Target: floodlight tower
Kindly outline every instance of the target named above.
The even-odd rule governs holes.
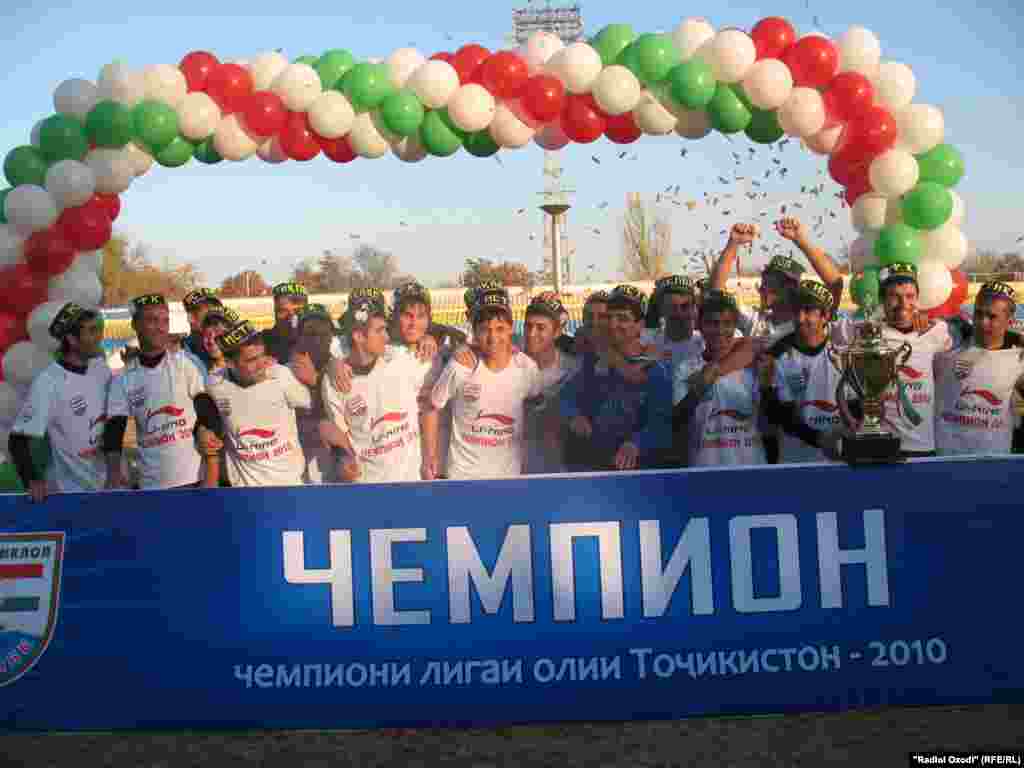
[[[584,39],[584,30],[580,4],[574,0],[559,2],[551,0],[542,3],[531,3],[526,7],[513,10],[513,31],[508,41],[522,46],[534,32],[543,31],[553,33],[566,45]],[[563,250],[564,216],[571,206],[567,195],[575,190],[563,189],[560,182],[562,170],[557,154],[545,150],[544,168],[545,186],[541,208],[550,218],[550,233],[551,261],[554,271],[555,290],[560,292],[564,279],[571,280],[571,249],[566,242]]]

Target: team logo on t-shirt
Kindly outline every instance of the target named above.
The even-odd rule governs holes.
[[[909,379],[914,380],[921,379],[924,375],[924,373],[912,367],[905,365],[900,365],[898,369],[899,374]]]
[[[368,407],[365,398],[361,395],[356,394],[346,403],[346,416],[350,422],[360,419],[366,416]]]
[[[506,427],[514,426],[516,422],[516,419],[502,414],[494,413],[485,413],[481,410],[474,420],[477,422],[485,421],[489,420]]]
[[[146,428],[145,432],[149,433],[149,424],[153,417],[158,416],[166,416],[172,419],[178,419],[184,415],[184,409],[169,404],[148,410],[145,419]]]
[[[0,687],[14,682],[23,676],[36,664],[51,640],[57,621],[61,582],[65,532],[47,532],[43,533],[0,533]]]
[[[991,406],[996,407],[1000,406],[1004,403],[1002,399],[990,391],[985,389],[965,389],[960,394],[961,399],[968,396],[976,396],[987,402]]]
[[[401,423],[405,421],[408,415],[407,412],[389,412],[380,416],[373,420],[370,426],[371,431],[379,425],[383,423]]]
[[[249,428],[240,431],[238,434],[239,438],[252,437],[258,440],[268,440],[272,438],[276,435],[276,430],[259,428]]]
[[[708,416],[708,420],[716,418],[728,418],[737,421],[747,421],[752,418],[752,414],[747,414],[737,409],[733,409],[714,409]]]
[[[88,406],[86,399],[82,395],[77,395],[71,399],[69,404],[73,412],[77,416],[81,416],[86,413]]]

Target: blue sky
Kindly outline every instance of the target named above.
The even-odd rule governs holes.
[[[502,163],[460,154],[407,166],[392,156],[338,166],[321,157],[311,163],[268,166],[259,160],[175,169],[154,168],[122,195],[123,211],[116,230],[152,246],[162,259],[195,261],[212,285],[243,268],[258,268],[272,281],[286,277],[295,263],[329,249],[351,250],[354,238],[395,252],[402,269],[429,283],[454,278],[467,257],[519,260],[534,268],[541,265],[541,214],[534,211],[542,185],[543,152],[531,143],[526,149],[502,152]],[[119,58],[134,67],[179,61],[188,50],[207,49],[227,61],[282,47],[289,59],[343,46],[359,57],[383,56],[411,43],[426,55],[470,42],[502,48],[516,3],[343,3],[308,0],[294,7],[303,15],[274,15],[259,4],[220,0],[216,15],[156,15],[147,3],[8,2],[0,17],[7,34],[5,67],[0,80],[6,114],[0,132],[2,151],[27,143],[33,123],[53,112],[52,90],[67,77],[95,78],[102,65]],[[744,3],[685,4],[685,15],[706,15],[716,27],[737,26],[747,29],[765,15],[785,15],[803,32],[819,29],[836,38],[853,23],[872,29],[882,41],[883,58],[904,61],[919,80],[916,101],[938,105],[946,116],[946,139],[963,151],[967,172],[958,189],[967,205],[966,235],[977,246],[1011,250],[1024,230],[1022,135],[1024,131],[1024,56],[1019,40],[1024,29],[1024,12],[1014,0],[990,0],[988,8],[936,7],[925,0],[869,0],[843,5],[813,0],[777,0],[763,5]],[[565,182],[576,190],[569,232],[577,248],[576,274],[614,280],[621,262],[620,225],[626,194],[634,190],[652,199],[668,186],[680,185],[682,200],[732,192],[716,178],[734,171],[760,177],[773,199],[805,201],[804,218],[825,215],[823,243],[834,248],[855,235],[835,198],[805,199],[799,189],[825,180],[827,192],[837,189],[821,172],[823,160],[802,151],[796,141],[775,154],[765,149],[738,167],[730,153],[746,158],[749,143],[742,135],[731,143],[714,134],[698,142],[644,136],[621,161],[618,146],[604,141],[561,151]],[[670,3],[582,0],[584,20],[590,35],[608,23],[629,22],[638,31],[670,31],[683,17]],[[717,207],[659,206],[673,223],[673,249],[723,241],[719,233],[739,212],[723,198]],[[776,172],[782,166],[790,170],[783,181]]]

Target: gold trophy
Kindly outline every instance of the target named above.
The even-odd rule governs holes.
[[[836,402],[842,408],[846,401],[846,390],[851,389],[861,403],[863,412],[862,424],[851,437],[844,438],[839,452],[844,461],[852,465],[900,462],[900,438],[883,426],[883,398],[888,389],[898,383],[898,367],[906,364],[913,350],[906,342],[897,347],[883,339],[881,319],[877,315],[876,301],[870,296],[865,298],[864,307],[865,320],[857,326],[857,337],[853,343],[843,348],[829,347],[830,357],[842,375],[836,389]]]

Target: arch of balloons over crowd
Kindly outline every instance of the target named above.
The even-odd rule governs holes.
[[[799,36],[787,19],[763,18],[750,29],[714,29],[706,19],[688,18],[667,34],[638,34],[627,24],[609,25],[588,41],[565,45],[554,35],[538,31],[519,49],[492,52],[476,43],[426,57],[412,48],[400,48],[385,58],[360,61],[343,48],[291,61],[275,51],[228,63],[205,51],[190,51],[180,62],[133,69],[118,61],[103,67],[96,82],[75,78],[60,83],[53,95],[55,113],[36,123],[29,143],[8,151],[2,168],[10,187],[0,192],[0,376],[9,381],[7,400],[51,360],[55,345],[45,329],[64,301],[99,305],[102,252],[132,181],[156,164],[166,167],[243,161],[255,155],[267,163],[309,162],[321,154],[338,164],[393,154],[407,163],[464,151],[478,158],[536,143],[549,151],[602,139],[626,145],[646,134],[698,139],[711,133],[744,134],[753,142],[767,144],[797,136],[810,151],[826,157],[830,176],[844,187],[854,226],[862,234],[852,248],[853,293],[857,300],[878,289],[878,270],[889,262],[916,262],[919,267],[922,306],[936,314],[953,313],[965,299],[966,281],[957,268],[968,254],[961,229],[965,206],[953,189],[965,173],[960,153],[945,142],[943,114],[936,106],[915,102],[916,76],[905,63],[883,60],[880,42],[871,31],[854,25],[836,41],[818,34]]]

